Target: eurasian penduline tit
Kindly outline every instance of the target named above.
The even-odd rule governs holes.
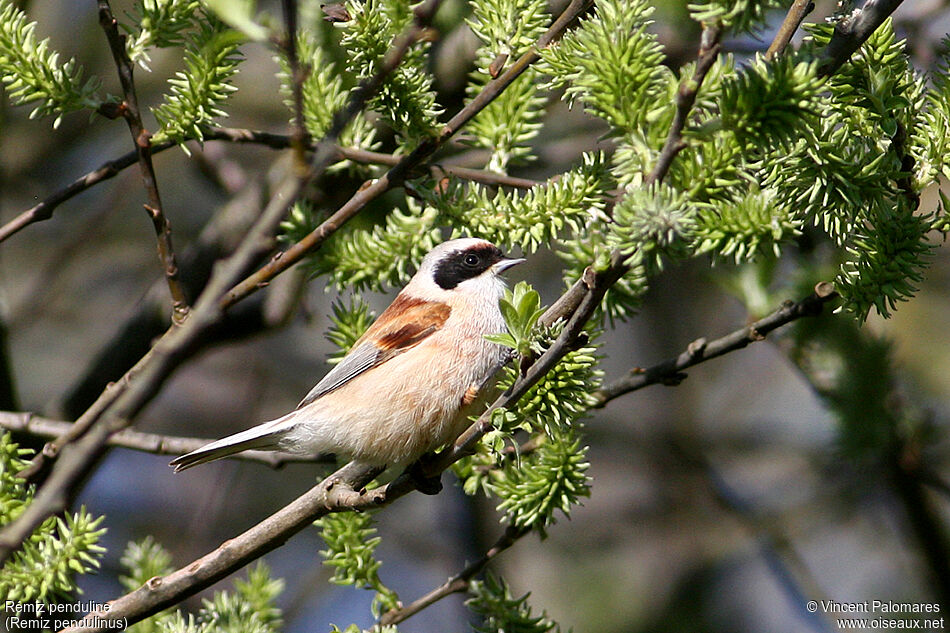
[[[430,451],[455,440],[468,425],[468,414],[481,388],[487,383],[505,353],[502,347],[485,339],[484,335],[505,332],[505,324],[498,304],[506,285],[499,275],[524,259],[506,259],[499,248],[483,239],[467,238],[444,242],[425,255],[416,274],[344,357],[291,412],[279,418],[210,443],[171,462],[176,472],[248,449],[275,450],[313,457],[330,454],[378,467],[405,467]]]

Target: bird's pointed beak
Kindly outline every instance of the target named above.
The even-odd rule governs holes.
[[[492,266],[493,272],[496,274],[500,274],[512,267],[526,261],[524,258],[516,258],[512,259],[503,259],[499,261]]]

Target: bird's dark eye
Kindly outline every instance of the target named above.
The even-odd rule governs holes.
[[[464,258],[463,262],[466,267],[474,268],[478,266],[480,262],[480,258],[475,254],[469,253]]]

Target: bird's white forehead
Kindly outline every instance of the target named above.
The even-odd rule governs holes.
[[[480,238],[459,238],[444,242],[435,247],[423,258],[420,269],[427,269],[433,267],[434,263],[447,253],[463,250],[478,246],[492,246],[491,242]]]

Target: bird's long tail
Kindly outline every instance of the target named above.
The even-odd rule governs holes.
[[[176,473],[189,468],[243,451],[252,449],[265,450],[276,450],[280,448],[279,440],[287,432],[287,425],[277,423],[284,421],[279,419],[232,435],[210,443],[196,450],[176,458],[170,462]]]

